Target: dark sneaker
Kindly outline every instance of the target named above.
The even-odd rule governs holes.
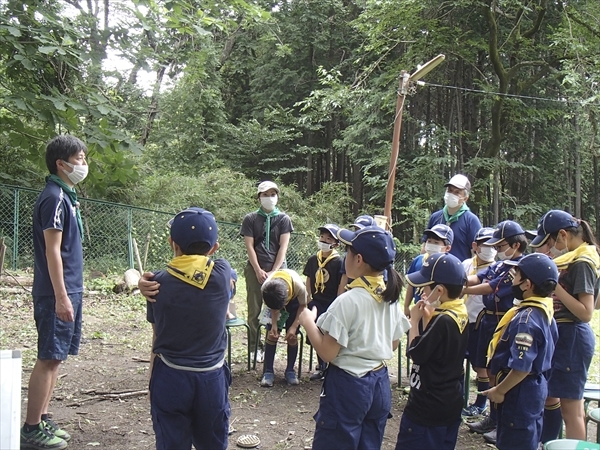
[[[476,417],[483,416],[487,410],[487,406],[481,407],[476,406],[475,404],[472,404],[462,410],[462,416],[467,417]]]
[[[309,379],[312,381],[322,381],[324,378],[324,372],[321,370],[317,370],[312,374],[310,375]]]
[[[66,431],[60,428],[58,424],[56,424],[52,419],[48,419],[42,422],[45,428],[57,437],[64,440],[68,442],[71,438],[70,434]]]
[[[30,432],[25,432],[23,427],[21,428],[20,435],[20,449],[46,450],[51,449],[51,450],[62,449],[66,448],[68,445],[66,441],[57,437],[46,429],[43,423],[40,423],[37,429]]]
[[[472,423],[468,423],[466,424],[471,432],[474,432],[480,434],[488,433],[496,428],[496,424],[494,420],[493,420],[488,416],[480,421]]]
[[[294,371],[290,371],[285,373],[285,378],[286,382],[290,385],[299,385],[299,381]]]
[[[496,444],[497,432],[497,430],[495,429],[487,433],[483,434],[483,437],[486,442],[494,445]]]
[[[265,387],[273,387],[274,383],[274,373],[271,373],[267,372],[265,373],[264,373],[260,383],[260,386]]]

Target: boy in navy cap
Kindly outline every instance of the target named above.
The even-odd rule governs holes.
[[[343,260],[337,250],[339,243],[337,235],[339,228],[336,224],[325,224],[317,230],[319,230],[318,252],[309,258],[304,269],[303,273],[306,277],[306,288],[310,298],[309,309],[316,305],[317,311],[317,317],[324,313],[333,301],[338,296],[338,290],[345,286],[340,286],[341,282],[341,268]],[[322,380],[326,364],[317,354],[318,362],[315,372],[310,376],[310,380]]]
[[[477,391],[481,392],[489,389],[489,378],[485,367],[478,367],[474,365],[474,357],[477,352],[478,340],[478,323],[477,318],[484,307],[483,302],[482,295],[468,295],[464,298],[469,317],[469,342],[467,352],[467,357],[477,375]],[[464,268],[467,276],[475,275],[479,272],[487,268],[495,262],[496,251],[493,246],[485,245],[486,242],[493,237],[494,229],[486,227],[479,230],[472,245],[474,256],[462,262]],[[481,416],[486,410],[487,399],[484,395],[478,394],[475,402],[467,407],[463,409],[462,416],[471,417]]]
[[[346,292],[334,300],[326,312],[317,319],[317,308],[305,309],[299,319],[319,356],[329,364],[324,379],[318,411],[315,415],[316,427],[312,450],[349,449],[381,449],[386,423],[390,412],[392,399],[388,372],[384,361],[391,359],[401,337],[409,327],[408,322],[402,313],[397,302],[402,284],[400,276],[393,268],[396,249],[391,234],[378,226],[369,226],[356,231],[340,230],[337,237],[346,245],[347,251],[345,262],[347,275],[353,279]],[[386,283],[383,277],[384,269],[389,275]]]
[[[372,216],[366,215],[361,215],[356,218],[353,224],[348,227],[351,229],[357,231],[362,229],[366,227],[376,226],[375,220]],[[345,256],[342,259],[341,269],[340,267],[341,278],[338,290],[338,296],[345,292],[347,286],[352,280],[348,278],[346,274],[345,267]]]
[[[545,373],[549,371],[558,335],[557,325],[553,317],[553,303],[550,297],[558,282],[558,270],[553,261],[544,254],[529,254],[517,261],[510,261],[506,264],[516,266],[512,289],[516,305],[504,315],[495,332],[488,351],[489,371],[496,382],[494,387],[485,392],[498,409],[497,436],[496,447],[501,450],[523,449],[536,450],[539,446],[544,405],[549,390]]]
[[[460,295],[466,280],[465,272],[460,260],[451,254],[435,253],[425,260],[419,272],[407,275],[407,281],[411,286],[423,289],[422,298],[411,310],[408,353],[413,362],[410,379],[410,391],[408,400],[402,416],[395,450],[408,449],[454,449],[456,445],[463,401],[463,362],[468,340],[468,317],[466,308]],[[419,333],[419,323],[422,319],[424,326],[423,332]]]
[[[160,290],[155,297],[156,302],[147,302],[147,320],[153,324],[153,345],[151,361],[150,395],[151,409],[157,449],[184,449],[193,446],[197,449],[226,449],[230,409],[228,394],[231,377],[229,369],[225,363],[225,354],[227,343],[225,323],[230,296],[231,267],[226,260],[209,258],[219,247],[216,221],[212,213],[201,208],[191,207],[177,214],[170,222],[170,234],[169,241],[175,255],[165,270],[157,272],[153,279],[160,283]]]
[[[491,239],[487,240],[484,245],[493,247],[497,252],[497,257],[500,261],[473,275],[468,276],[467,287],[463,290],[463,294],[472,295],[482,295],[484,307],[478,318],[478,337],[477,350],[472,359],[472,364],[476,367],[487,367],[487,350],[495,329],[503,316],[513,305],[512,281],[511,266],[505,261],[519,261],[527,246],[527,240],[525,232],[519,224],[513,221],[507,220],[498,224]],[[489,415],[482,420],[467,424],[471,432],[483,434],[486,441],[490,443],[495,443],[496,437],[496,408],[492,408]]]
[[[436,253],[446,253],[450,251],[454,240],[454,234],[452,230],[449,226],[443,224],[439,224],[425,230],[426,241],[424,245],[424,252],[413,259],[407,271],[407,275],[413,273],[418,272],[421,268],[423,262],[430,255]],[[412,300],[416,304],[420,298],[420,294],[409,284],[406,289],[404,303],[404,312],[407,317],[410,317],[410,305]]]

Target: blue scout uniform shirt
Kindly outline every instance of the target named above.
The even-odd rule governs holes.
[[[33,214],[34,270],[34,279],[32,292],[33,296],[54,295],[53,287],[49,276],[44,231],[48,229],[54,229],[62,231],[61,256],[63,267],[63,276],[67,294],[83,293],[83,254],[81,237],[76,217],[76,208],[62,188],[52,181],[48,181],[44,189],[37,198]]]
[[[514,266],[507,265],[503,261],[499,261],[476,274],[480,281],[487,281],[493,289],[493,293],[483,296],[483,302],[486,310],[496,312],[505,312],[513,307],[513,301],[514,297],[512,293],[512,285],[513,277],[510,271]],[[522,256],[512,259],[514,261],[519,261]]]
[[[542,374],[550,369],[556,342],[558,338],[558,329],[553,317],[550,322],[542,309],[530,306],[521,309],[511,321],[501,337],[489,367],[494,376],[502,371],[516,370],[534,375]]]
[[[441,224],[446,224],[451,228],[454,234],[454,239],[449,253],[455,256],[461,261],[471,257],[472,244],[478,231],[482,228],[481,222],[477,216],[469,210],[462,214],[457,221],[447,224],[444,218],[443,210],[438,210],[430,216],[426,229],[431,229],[434,225]],[[427,239],[425,236],[423,242]]]
[[[412,261],[408,269],[407,270],[406,275],[417,272],[419,272],[423,264],[423,260],[425,259],[425,254],[420,254],[415,257]],[[413,287],[413,303],[417,303],[421,298],[421,294],[422,288],[417,288]]]
[[[215,259],[213,268],[206,286],[201,289],[178,279],[166,271],[158,271],[153,279],[160,283],[160,292],[155,296],[156,302],[147,302],[147,320],[155,325],[156,337],[153,348],[154,353],[163,355],[171,362],[178,365],[197,368],[210,368],[223,361],[227,344],[227,337],[225,324],[230,295],[231,266],[225,259]]]

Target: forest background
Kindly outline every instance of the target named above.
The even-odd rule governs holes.
[[[486,226],[511,217],[531,229],[542,213],[551,208],[566,209],[600,227],[599,145],[600,3],[596,0],[561,1],[377,0],[198,1],[194,0],[0,0],[0,183],[41,189],[46,171],[43,159],[45,143],[57,133],[74,133],[89,145],[90,176],[80,187],[83,196],[172,212],[195,203],[213,211],[219,220],[240,224],[244,214],[255,208],[255,186],[259,180],[274,179],[282,184],[281,207],[291,214],[297,231],[313,231],[324,222],[349,223],[359,213],[382,214],[384,200],[400,71],[412,71],[441,52],[447,60],[428,75],[405,103],[392,214],[394,235],[402,242],[417,242],[431,212],[442,205],[443,185],[454,172],[468,173],[474,182],[470,205]]]

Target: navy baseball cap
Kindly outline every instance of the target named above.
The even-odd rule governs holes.
[[[525,232],[521,226],[517,223],[513,221],[507,220],[499,223],[494,231],[492,238],[485,242],[485,245],[492,246],[502,242],[507,238],[515,236],[521,234],[525,234]]]
[[[494,229],[489,227],[483,227],[477,232],[475,237],[474,242],[480,243],[480,241],[486,241],[492,238],[494,233]]]
[[[353,247],[357,254],[361,254],[365,262],[369,264],[375,270],[381,271],[394,263],[396,252],[396,248],[391,233],[375,225],[364,227],[355,231],[345,229],[341,229],[338,233],[338,237],[341,242],[349,246]]]
[[[421,287],[438,283],[449,285],[464,285],[466,282],[466,272],[460,260],[454,256],[448,253],[434,253],[425,260],[419,272],[410,273],[406,276],[409,284],[414,287]]]
[[[559,273],[556,264],[546,255],[538,253],[534,253],[523,256],[519,261],[511,260],[503,261],[508,265],[512,265],[518,267],[525,277],[533,282],[537,286],[538,286],[547,281],[553,281],[558,284]]]
[[[335,224],[326,224],[318,228],[319,232],[328,231],[331,235],[331,236],[339,242],[338,235],[339,230],[340,230],[339,226]]]
[[[561,229],[571,228],[573,227],[577,228],[580,224],[578,220],[565,211],[559,210],[550,210],[540,218],[537,229],[537,234],[530,244],[531,247],[536,248],[544,244],[548,238],[550,234],[556,233]]]
[[[374,219],[372,216],[366,215],[361,215],[355,219],[354,224],[350,226],[354,228],[357,230],[359,230],[365,227],[369,227],[375,225]]]
[[[448,226],[444,224],[437,224],[430,228],[425,230],[424,234],[430,233],[436,236],[440,239],[448,242],[449,246],[453,243],[454,235],[453,230]]]
[[[175,217],[168,222],[170,229],[170,235],[172,239],[181,249],[183,253],[186,253],[190,245],[196,242],[203,242],[208,244],[212,247],[217,242],[218,234],[217,224],[213,214],[208,211],[198,207],[190,207],[176,214]]]

